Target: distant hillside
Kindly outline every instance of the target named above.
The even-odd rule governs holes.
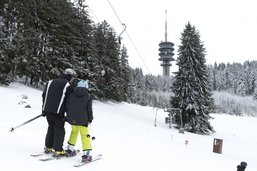
[[[242,115],[257,116],[257,101],[252,99],[254,98],[251,96],[244,97],[240,96],[232,95],[228,93],[224,92],[214,92],[213,96],[215,101],[216,108],[216,112],[219,113],[227,113],[233,115]]]

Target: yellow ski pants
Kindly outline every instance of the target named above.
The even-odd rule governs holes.
[[[79,132],[81,136],[82,146],[82,150],[84,151],[88,150],[92,150],[91,144],[91,140],[89,136],[88,137],[89,133],[88,128],[86,126],[76,125],[71,125],[72,128],[70,136],[68,143],[75,146],[77,140],[78,134]]]

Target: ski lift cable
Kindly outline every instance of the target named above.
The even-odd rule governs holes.
[[[112,5],[110,1],[111,0],[107,0],[114,13],[121,24],[122,24],[122,23],[116,11]]]
[[[123,33],[123,32],[127,32],[126,33],[133,46],[141,60],[149,73],[150,73],[150,71],[148,67],[142,57],[142,56],[139,51],[132,39],[126,29],[126,25],[123,23],[121,21],[116,11],[112,5],[110,1],[111,0],[107,0],[109,4],[117,18],[121,25],[123,25],[124,29],[123,30],[119,35],[119,36],[118,36],[120,40],[120,37]],[[87,7],[92,13],[98,21],[99,23],[100,21],[92,9],[87,5]]]
[[[100,24],[100,21],[91,8],[87,5],[87,7],[91,12],[98,21]]]
[[[100,21],[94,12],[89,6],[86,2],[81,2],[83,3],[87,6],[85,7],[88,8],[98,22],[100,23]]]
[[[123,31],[125,31],[128,37],[132,44],[138,55],[142,61],[144,65],[150,74],[150,71],[148,67],[142,57],[141,54],[140,54],[138,49],[132,39],[128,33],[126,29]],[[107,0],[109,4],[117,18],[120,23],[120,24],[124,25],[124,23],[122,23],[116,11],[112,5],[110,1],[111,0]],[[121,35],[123,32],[120,34]]]
[[[101,69],[100,75],[103,77],[104,76],[106,72],[103,66],[103,58],[100,59],[100,64],[102,71]],[[100,21],[94,12],[89,6],[90,5],[88,5],[84,2],[87,6],[87,7],[97,20],[100,24]],[[120,33],[118,39],[120,43],[120,38],[121,34],[125,31],[126,27],[126,25],[125,24],[121,24],[124,26],[124,30]],[[111,56],[112,52],[109,56],[108,54],[108,58],[107,56],[108,59],[110,55]]]
[[[142,61],[149,73],[151,73],[148,67],[142,57],[138,49],[131,38],[127,31],[125,31],[128,37],[136,51],[138,55]]]

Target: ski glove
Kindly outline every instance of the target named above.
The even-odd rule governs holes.
[[[42,116],[45,117],[46,116],[46,112],[42,111]]]
[[[66,122],[68,122],[68,117],[66,115],[64,118],[65,123]]]

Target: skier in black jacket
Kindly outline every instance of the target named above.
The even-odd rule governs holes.
[[[82,162],[92,161],[92,156],[90,155],[90,151],[92,150],[90,137],[89,134],[88,128],[88,124],[92,122],[93,118],[92,103],[92,99],[89,93],[88,92],[88,85],[87,81],[83,80],[82,80],[78,82],[77,87],[74,88],[74,90],[69,96],[67,100],[67,121],[71,124],[72,128],[70,136],[68,143],[67,152],[72,155],[70,156],[76,155],[76,153],[74,149],[75,144],[76,144],[78,133],[80,133],[82,142],[82,149],[83,151]]]
[[[63,149],[63,143],[65,134],[65,130],[64,126],[65,122],[65,107],[67,97],[72,91],[73,90],[70,84],[76,76],[76,72],[70,68],[66,68],[63,73],[63,77],[48,81],[42,94],[43,102],[42,112],[43,116],[46,116],[48,124],[48,128],[47,133],[45,139],[45,150],[44,148],[45,153],[55,152],[54,153],[53,157],[54,155],[56,157],[60,155],[65,155],[65,151]]]

